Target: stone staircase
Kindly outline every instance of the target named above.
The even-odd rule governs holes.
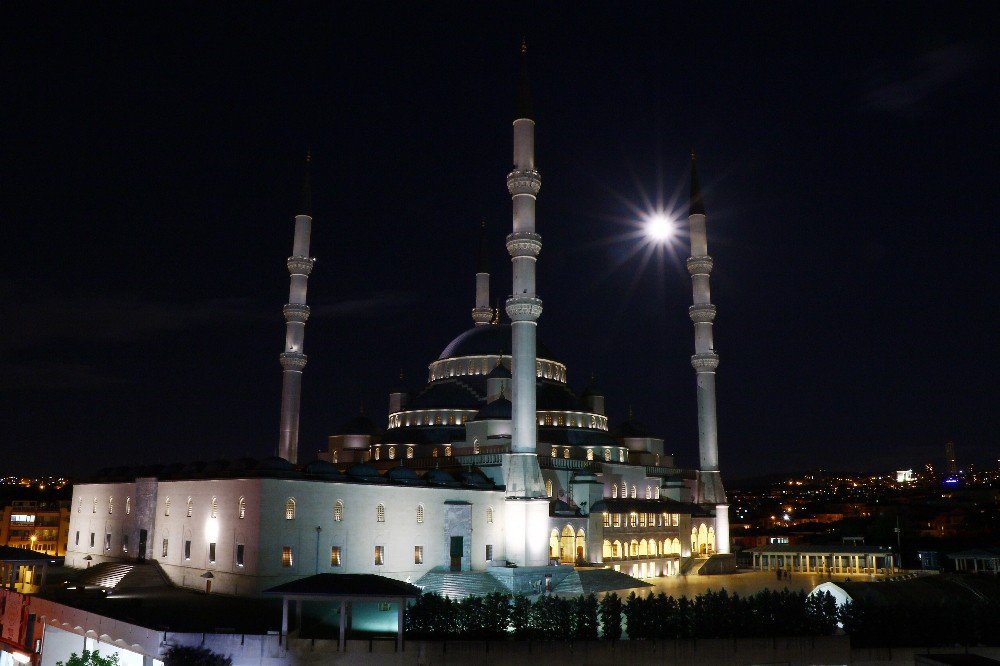
[[[650,586],[650,584],[627,574],[608,568],[600,568],[596,569],[584,569],[576,570],[560,582],[552,592],[560,595],[573,596],[593,593],[597,594],[610,591]]]
[[[705,563],[708,562],[708,558],[704,557],[689,557],[682,559],[679,575],[686,575],[697,574]]]
[[[469,596],[484,596],[493,592],[507,592],[506,588],[498,581],[486,572],[475,572],[469,571],[455,572],[442,568],[435,568],[428,572],[414,583],[418,587],[422,588],[424,592],[435,593],[455,599],[459,599]]]
[[[97,587],[105,589],[114,589],[132,570],[134,565],[130,563],[112,562],[103,562],[87,569],[83,575],[78,579],[78,585],[88,587]]]
[[[123,578],[119,582],[116,588],[118,592],[130,590],[171,587],[172,583],[157,562],[152,561],[141,563],[135,563],[131,571]]]

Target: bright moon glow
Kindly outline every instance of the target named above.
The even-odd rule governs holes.
[[[663,213],[654,213],[647,218],[645,224],[645,230],[648,237],[653,240],[659,242],[667,241],[672,238],[676,231],[676,227],[673,221]]]

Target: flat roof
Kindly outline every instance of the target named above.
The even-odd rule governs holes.
[[[263,591],[264,595],[285,596],[348,597],[360,598],[367,597],[375,598],[396,597],[417,597],[421,595],[420,588],[405,582],[373,574],[341,574],[323,573],[288,582]]]

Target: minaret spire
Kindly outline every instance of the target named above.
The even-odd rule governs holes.
[[[486,222],[484,218],[481,222],[478,264],[476,278],[476,299],[475,306],[472,312],[472,318],[476,326],[490,325],[494,313],[490,307],[490,275],[487,244]]]
[[[537,297],[535,284],[536,262],[542,246],[541,238],[535,231],[535,206],[541,178],[535,167],[534,144],[535,123],[532,116],[527,80],[526,44],[521,42],[521,81],[513,129],[514,167],[507,177],[507,186],[512,198],[513,214],[513,230],[505,242],[513,264],[513,291],[506,303],[506,311],[511,321],[512,339],[512,429],[511,452],[504,461],[506,493],[506,558],[519,566],[541,566],[547,563],[549,554],[546,531],[548,519],[548,502],[537,458],[536,363],[536,329],[542,310],[542,301]]]
[[[311,194],[309,175],[311,154],[307,153],[305,174],[298,214],[296,215],[292,256],[288,257],[287,264],[290,275],[289,301],[283,308],[286,325],[285,350],[280,356],[283,373],[278,456],[284,458],[293,464],[297,463],[301,385],[303,370],[307,362],[307,357],[304,353],[304,333],[310,310],[306,303],[307,281],[315,262],[309,255],[312,217]]]
[[[706,215],[696,169],[694,151],[691,155],[691,194],[689,222],[691,255],[687,260],[687,268],[692,277],[693,303],[689,310],[695,333],[695,353],[690,360],[696,372],[699,440],[699,480],[696,501],[701,504],[714,505],[716,520],[716,550],[721,553],[729,553],[729,531],[728,506],[719,470],[715,380],[719,359],[714,347],[713,330],[716,308],[711,302],[709,281],[714,261],[708,253]]]

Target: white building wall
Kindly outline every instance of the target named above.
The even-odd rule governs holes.
[[[89,564],[83,557],[91,556],[90,566],[105,561],[123,559],[122,538],[126,528],[126,504],[134,503],[135,483],[103,483],[99,484],[78,484],[73,487],[73,496],[71,508],[66,565],[85,569]],[[105,538],[109,533],[111,537],[110,548],[106,548]],[[90,534],[94,535],[92,547]],[[138,544],[130,543],[132,549]]]

